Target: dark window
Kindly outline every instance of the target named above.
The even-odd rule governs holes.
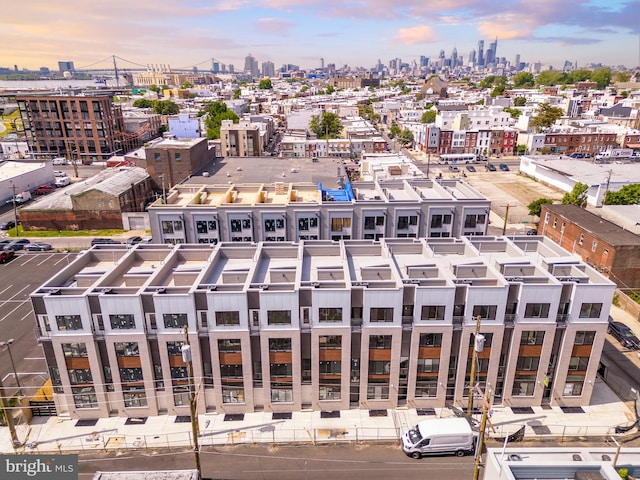
[[[241,343],[240,339],[218,339],[218,348],[219,352],[241,352]]]
[[[545,332],[543,331],[523,331],[521,335],[521,339],[520,344],[523,345],[542,345],[544,340]]]
[[[582,303],[579,316],[581,318],[599,318],[601,313],[602,307],[602,303]]]
[[[342,322],[342,308],[319,308],[319,322]]]
[[[59,330],[79,330],[83,329],[80,315],[57,315],[56,318],[57,325]]]
[[[133,314],[119,314],[117,315],[110,315],[109,317],[112,330],[113,329],[135,329],[135,322]]]
[[[268,325],[279,324],[291,324],[291,310],[272,310],[267,312]]]
[[[216,311],[215,314],[216,321],[216,325],[239,325],[240,321],[239,320],[239,311]]]
[[[577,345],[593,345],[595,337],[595,331],[577,331],[576,334],[574,344]]]
[[[185,343],[181,341],[168,341],[166,345],[167,345],[167,351],[169,356],[181,356],[182,354],[182,347]]]
[[[419,339],[419,347],[440,347],[442,340],[442,333],[421,333]]]
[[[430,373],[439,371],[439,359],[435,358],[431,358],[427,359],[419,358],[417,361],[417,372],[422,373]]]
[[[370,322],[393,322],[393,308],[388,308],[372,307],[370,310]]]
[[[139,356],[139,348],[137,342],[117,342],[114,344],[116,356],[122,357],[127,356]]]
[[[496,316],[497,306],[495,305],[475,305],[473,311],[473,318],[479,316],[483,319],[495,320]]]
[[[546,303],[527,303],[525,310],[525,318],[547,318],[549,313],[550,304]]]
[[[188,325],[187,314],[163,314],[163,319],[165,328],[182,328]]]
[[[445,305],[422,305],[421,318],[423,320],[444,320],[445,310]]]
[[[269,338],[269,351],[273,352],[274,351],[291,351],[292,346],[291,342],[291,338]]]
[[[85,343],[65,343],[61,345],[65,357],[70,357],[74,358],[87,357],[88,355]]]
[[[391,344],[392,336],[388,335],[373,335],[369,337],[369,349],[391,349]]]
[[[341,349],[341,343],[342,337],[340,336],[331,335],[327,336],[319,336],[319,349]]]

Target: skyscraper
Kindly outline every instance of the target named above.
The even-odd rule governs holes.
[[[484,42],[485,41],[481,40],[478,43],[478,62],[477,62],[479,66],[483,66],[485,65],[484,58]]]
[[[274,63],[270,61],[267,61],[262,63],[262,76],[265,77],[275,77],[275,68]]]
[[[491,60],[486,63],[496,63],[497,55],[497,36],[495,40],[495,41],[491,43],[490,43],[489,47],[492,53],[491,56]]]
[[[256,59],[250,54],[245,57],[244,73],[254,78],[259,76],[259,72],[258,63]]]
[[[457,48],[454,47],[451,54],[451,66],[454,67],[457,65],[458,57]]]

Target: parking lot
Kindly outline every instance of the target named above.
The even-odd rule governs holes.
[[[4,264],[0,264],[0,277],[3,281],[0,285],[0,342],[7,342],[13,338],[13,343],[8,347],[0,347],[0,374],[7,394],[11,395],[16,391],[18,386],[16,382],[9,352],[9,347],[23,394],[32,396],[48,377],[46,365],[41,347],[37,343],[35,318],[31,308],[30,294],[49,278],[74,259],[77,254],[45,252],[40,253],[18,252],[17,256]]]

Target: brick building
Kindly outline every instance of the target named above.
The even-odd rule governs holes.
[[[551,204],[542,206],[541,219],[538,229],[539,233],[548,237],[560,244],[564,248],[581,256],[584,262],[592,266],[613,281],[622,289],[640,289],[640,237],[595,214],[574,205]]]
[[[45,157],[65,157],[69,159],[80,159],[85,165],[96,161],[106,161],[118,151],[127,151],[132,148],[135,137],[126,133],[121,108],[113,103],[113,95],[77,96],[60,96],[29,94],[16,97],[23,123],[27,142],[32,152]]]

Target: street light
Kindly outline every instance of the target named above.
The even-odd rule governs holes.
[[[10,361],[13,372],[14,377],[18,390],[19,396],[22,396],[22,389],[19,380],[18,374],[15,365],[10,346],[15,342],[13,338],[4,342],[0,342],[0,347],[6,347],[9,354]]]

